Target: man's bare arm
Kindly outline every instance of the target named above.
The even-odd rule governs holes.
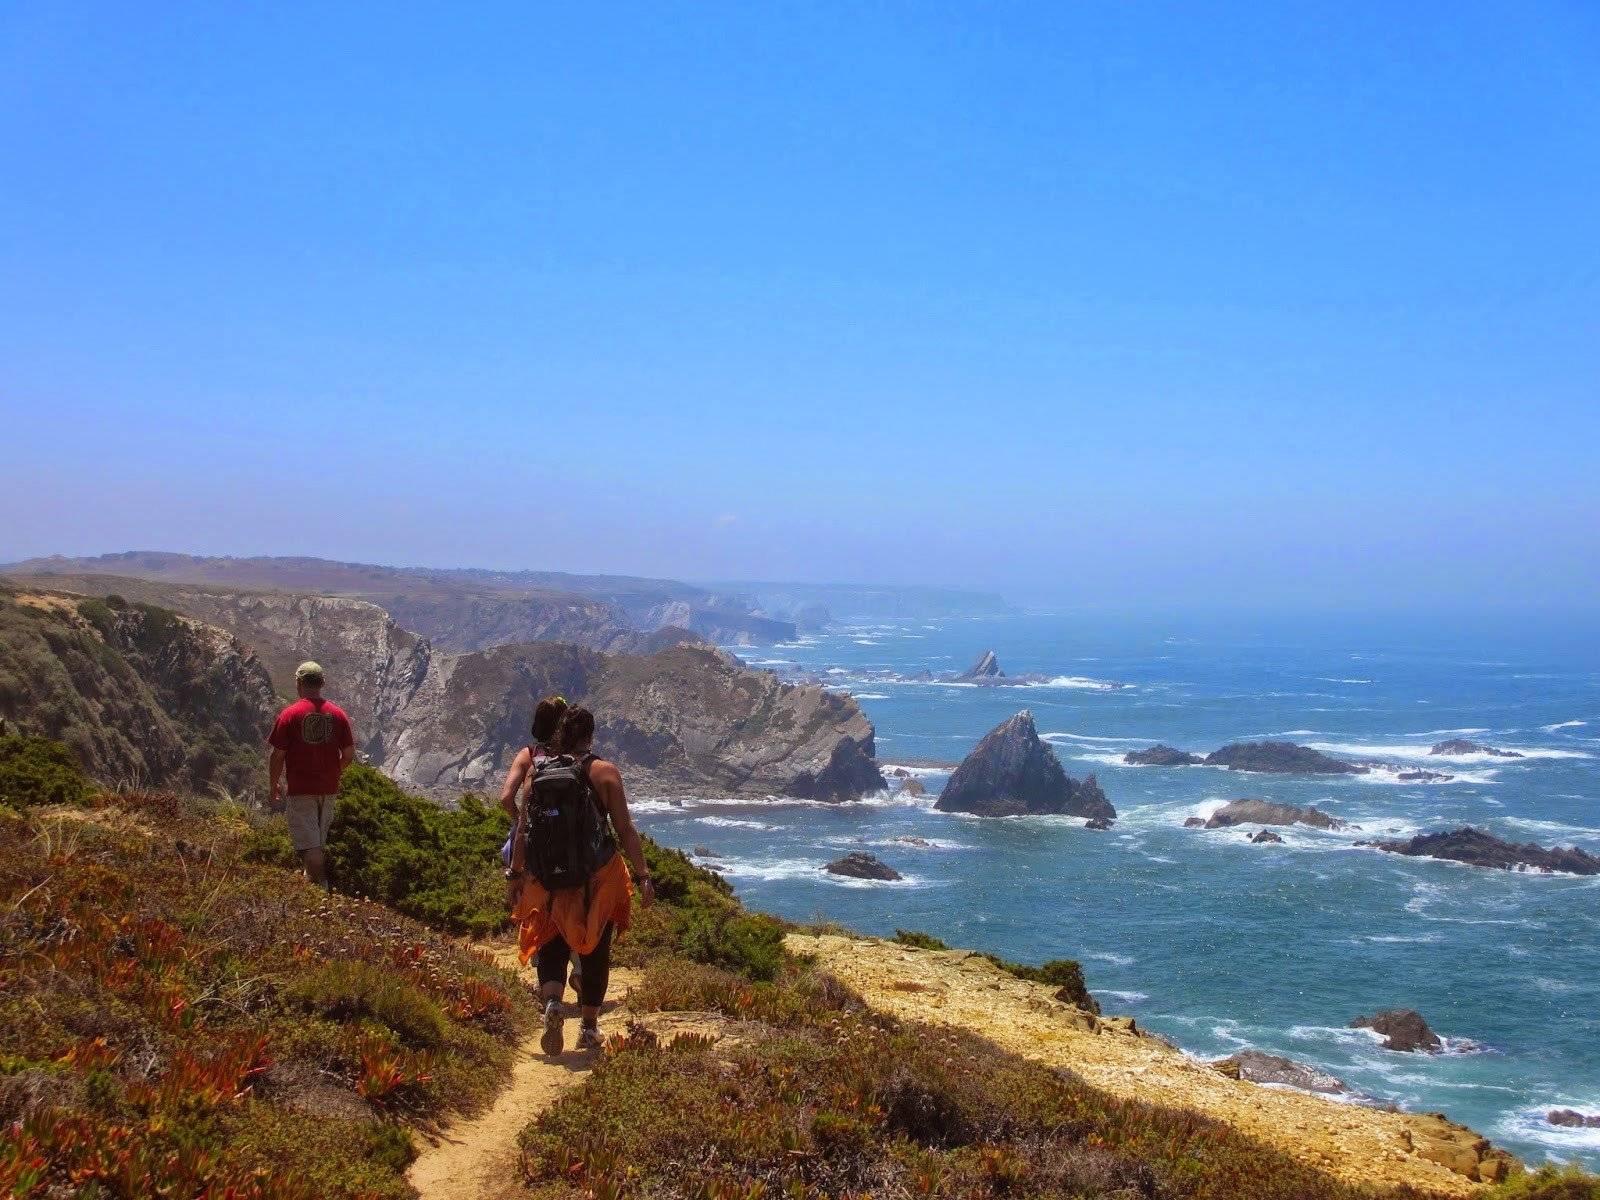
[[[269,765],[269,807],[275,810],[282,804],[281,784],[286,757],[285,751],[274,747],[271,753]]]
[[[352,745],[341,748],[340,767],[341,771],[350,766],[356,757],[356,748]]]

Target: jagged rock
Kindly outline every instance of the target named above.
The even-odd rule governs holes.
[[[1448,756],[1480,753],[1502,758],[1522,758],[1526,756],[1519,752],[1495,748],[1465,739],[1457,738],[1436,743],[1428,752],[1432,755],[1441,755]]]
[[[1386,1010],[1369,1017],[1359,1016],[1350,1023],[1350,1028],[1369,1028],[1383,1035],[1385,1048],[1395,1051],[1437,1053],[1443,1049],[1443,1041],[1428,1025],[1424,1018],[1414,1010]]]
[[[1230,743],[1209,754],[1203,762],[1207,765],[1223,766],[1233,770],[1270,773],[1314,774],[1364,774],[1369,768],[1329,756],[1311,748],[1285,742],[1263,741]]]
[[[1186,828],[1204,828],[1206,825],[1206,821],[1199,817],[1192,817],[1186,818],[1182,825]]]
[[[1408,840],[1362,842],[1357,844],[1392,853],[1449,860],[1481,867],[1510,870],[1522,869],[1589,876],[1600,874],[1600,858],[1575,847],[1546,849],[1530,842],[1520,845],[1502,840],[1475,828],[1465,827],[1456,830],[1417,835]]]
[[[1412,769],[1399,772],[1397,778],[1403,782],[1446,782],[1454,778],[1451,774],[1423,769]]]
[[[913,776],[908,776],[901,783],[898,790],[901,795],[916,797],[925,795],[926,789],[920,781]]]
[[[956,678],[965,681],[991,680],[1005,678],[1005,674],[999,665],[995,653],[992,649],[985,652],[973,666]]]
[[[704,858],[715,857],[715,853],[709,847],[702,845],[696,845],[693,849],[693,855]]]
[[[1282,844],[1283,840],[1281,836],[1268,830],[1260,830],[1250,839],[1253,844]]]
[[[1344,827],[1344,823],[1313,806],[1304,808],[1293,805],[1276,803],[1260,799],[1243,798],[1229,801],[1204,822],[1206,828],[1221,828],[1244,824],[1273,825],[1287,825],[1302,824],[1321,829],[1338,829]]]
[[[1342,1081],[1315,1068],[1284,1057],[1269,1054],[1253,1049],[1246,1049],[1211,1064],[1215,1069],[1231,1078],[1266,1084],[1275,1084],[1321,1094],[1348,1094],[1351,1089]]]
[[[1158,744],[1143,750],[1131,751],[1124,755],[1124,763],[1131,765],[1148,765],[1165,766],[1198,765],[1204,761],[1201,756],[1163,744]]]
[[[928,839],[913,835],[903,835],[889,839],[892,841],[913,846],[920,848],[930,848],[934,844]]]
[[[836,861],[827,864],[824,869],[831,873],[848,877],[870,880],[897,881],[903,878],[900,873],[869,853],[858,851],[852,851]]]
[[[1106,798],[1092,774],[1079,783],[1068,777],[1052,749],[1039,738],[1031,713],[1025,710],[988,732],[951,776],[935,806],[940,810],[966,812],[987,816],[1000,816],[1049,813],[1113,820],[1117,811]]]
[[[1100,817],[1090,818],[1086,823],[1085,828],[1092,830],[1103,831],[1110,830],[1113,826],[1113,822],[1108,819]]]
[[[1546,1119],[1549,1124],[1562,1127],[1585,1128],[1600,1128],[1600,1114],[1590,1115],[1571,1109],[1557,1109],[1548,1112]]]
[[[912,777],[911,773],[903,767],[895,767],[889,774],[896,778],[906,779]]]

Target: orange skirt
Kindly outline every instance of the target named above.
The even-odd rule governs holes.
[[[630,925],[633,889],[632,878],[622,855],[619,851],[593,876],[589,902],[586,908],[583,888],[571,888],[552,893],[531,877],[526,878],[512,910],[512,918],[519,922],[519,954],[525,965],[541,947],[560,936],[576,954],[589,954],[596,948],[608,923],[614,924],[617,935],[625,932]]]

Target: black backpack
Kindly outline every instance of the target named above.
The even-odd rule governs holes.
[[[536,880],[550,892],[588,885],[594,873],[607,863],[616,851],[606,818],[601,813],[587,775],[594,756],[578,759],[565,755],[539,758],[533,769],[524,806],[524,857],[527,868]]]

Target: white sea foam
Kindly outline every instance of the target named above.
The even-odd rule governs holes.
[[[1038,688],[1053,688],[1102,691],[1132,690],[1134,685],[1079,676],[1060,675],[1045,680],[1024,682],[1019,686]]]
[[[754,821],[723,817],[712,815],[693,818],[696,823],[722,828],[735,828],[752,829],[760,831],[771,831],[783,828],[783,826]]]
[[[1132,956],[1110,952],[1095,952],[1082,955],[1083,958],[1106,962],[1119,966],[1127,966],[1132,964],[1137,960]]]
[[[1135,990],[1089,989],[1092,994],[1111,998],[1124,1003],[1136,1003],[1149,999],[1149,993]]]
[[[890,698],[888,694],[884,693],[860,692],[852,692],[850,693],[856,700],[886,700]]]
[[[1557,1126],[1548,1121],[1548,1112],[1557,1109],[1571,1109],[1591,1115],[1600,1114],[1600,1095],[1592,1094],[1583,1099],[1557,1098],[1539,1106],[1520,1109],[1507,1114],[1496,1125],[1494,1131],[1499,1139],[1533,1142],[1556,1152],[1556,1156],[1600,1150],[1600,1128]]]
[[[1359,685],[1369,685],[1375,682],[1373,679],[1357,678],[1324,677],[1318,677],[1320,681],[1342,684]]]
[[[1078,742],[1123,745],[1134,747],[1155,744],[1146,739],[1084,735],[1063,731],[1044,732],[1039,736],[1045,740],[1063,739]]]
[[[1350,940],[1356,942],[1364,942],[1380,944],[1434,944],[1443,940],[1440,934],[1430,934],[1410,936],[1398,935],[1364,935]]]
[[[1582,838],[1600,838],[1600,828],[1520,817],[1504,817],[1503,823],[1542,834],[1565,838],[1577,837]]]
[[[777,882],[806,880],[843,887],[912,888],[921,886],[924,881],[909,874],[899,881],[863,880],[842,876],[826,871],[822,862],[815,859],[789,858],[735,858],[719,857],[720,873],[731,879],[747,879],[765,882]]]
[[[1461,754],[1431,754],[1429,745],[1417,743],[1375,743],[1311,742],[1309,747],[1329,754],[1361,758],[1392,759],[1437,764],[1476,763],[1492,764],[1499,766],[1515,763],[1520,760],[1480,752]],[[1580,751],[1538,747],[1507,746],[1502,748],[1514,751],[1524,759],[1585,759],[1593,756]]]
[[[1553,732],[1568,728],[1573,728],[1585,726],[1588,722],[1584,720],[1573,719],[1571,720],[1544,725],[1540,727],[1546,731]]]
[[[1124,753],[1100,751],[1087,751],[1072,755],[1073,760],[1114,766],[1124,765]]]
[[[954,767],[917,766],[888,763],[882,763],[880,766],[885,775],[892,775],[896,772],[903,771],[913,776],[924,778],[935,776],[948,775],[953,771]]]

